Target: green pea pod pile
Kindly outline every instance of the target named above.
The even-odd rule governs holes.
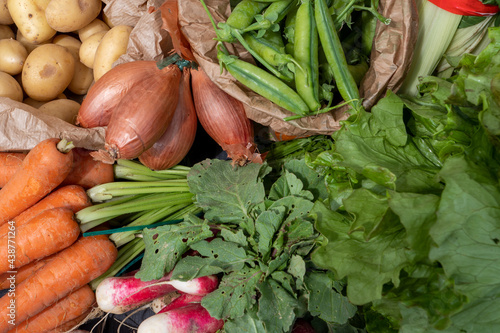
[[[391,22],[377,13],[378,0],[268,0],[264,1],[242,0],[232,3],[232,11],[226,21],[216,24],[209,12],[203,0],[200,0],[209,15],[219,41],[218,50],[218,59],[221,65],[242,84],[255,92],[294,114],[284,120],[295,119],[326,112],[343,105],[348,105],[356,111],[362,107],[358,86],[362,78],[368,69],[368,61],[371,50],[369,39],[373,39],[376,19],[387,24]],[[224,43],[239,43],[255,58],[255,64],[244,61],[229,53]]]

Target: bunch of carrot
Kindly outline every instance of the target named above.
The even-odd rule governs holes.
[[[89,283],[107,270],[117,258],[117,248],[106,236],[83,237],[74,214],[92,204],[85,190],[102,182],[113,180],[113,167],[91,160],[86,150],[74,147],[71,142],[55,138],[41,141],[27,153],[0,153],[0,280],[0,287],[8,291],[0,300],[0,332],[31,332],[62,331],[74,327],[85,318],[95,305],[95,295]]]

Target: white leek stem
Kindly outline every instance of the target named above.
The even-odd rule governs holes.
[[[493,26],[495,20],[493,16],[486,18],[478,24],[464,28],[458,29],[443,58],[437,66],[436,71],[440,77],[445,77],[448,75],[442,73],[453,67],[447,60],[447,57],[459,57],[466,53],[477,54],[483,50],[490,42],[487,32],[489,27]]]
[[[409,71],[398,93],[414,96],[418,94],[419,77],[431,76],[445,52],[448,48],[459,26],[462,16],[452,13],[440,8],[426,0],[422,0],[418,2],[419,23],[419,33]]]

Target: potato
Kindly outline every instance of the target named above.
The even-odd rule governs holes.
[[[110,30],[110,28],[106,23],[101,20],[96,18],[90,23],[86,26],[82,28],[77,31],[80,41],[83,42],[88,38],[94,34],[98,32],[104,31],[106,32]]]
[[[49,38],[48,40],[41,43],[33,43],[27,40],[27,38],[23,36],[19,29],[16,34],[16,40],[20,42],[25,47],[28,52],[28,54],[30,53],[36,48],[41,45],[48,44],[52,42],[52,38]]]
[[[16,75],[21,73],[23,66],[28,55],[26,48],[18,41],[12,38],[10,39],[0,39],[0,70],[7,73],[11,75]]]
[[[7,25],[0,25],[0,39],[16,38],[15,37],[15,35],[11,28]]]
[[[67,88],[73,77],[75,68],[75,61],[73,56],[69,50],[62,46],[54,44],[46,44],[40,46],[32,51],[27,58],[22,73],[22,79],[23,87],[27,95],[35,100],[44,101],[48,101],[55,98]]]
[[[83,41],[79,53],[80,61],[89,68],[93,69],[94,65],[94,62],[96,51],[102,39],[107,32],[108,31],[102,31],[94,34]]]
[[[113,63],[122,55],[126,53],[129,37],[132,30],[132,27],[124,25],[117,25],[109,30],[102,39],[96,51],[93,65],[94,75],[94,80],[96,81],[112,68]]]
[[[23,100],[23,91],[20,85],[15,78],[8,74],[0,71],[0,97],[7,97],[20,102]]]
[[[54,37],[53,42],[54,44],[64,46],[70,51],[73,56],[75,60],[75,69],[73,77],[69,85],[68,84],[68,89],[76,94],[81,95],[86,94],[90,86],[93,81],[93,70],[83,64],[80,60],[79,52],[82,43],[76,38],[69,35],[61,34]]]
[[[56,31],[48,25],[43,8],[39,7],[35,0],[7,0],[8,8],[15,24],[22,34],[30,43],[39,44],[48,40],[56,34]]]
[[[33,107],[38,108],[42,105],[46,103],[47,102],[38,101],[30,97],[28,97],[23,100],[23,103],[29,105]]]
[[[65,34],[58,34],[53,38],[52,43],[58,45],[60,45],[67,48],[70,53],[76,58],[74,59],[79,59],[79,50],[81,46],[82,43],[76,38],[72,36]]]
[[[100,14],[102,6],[102,0],[51,0],[45,10],[46,19],[50,27],[59,32],[69,32],[78,30],[86,26],[96,18]]]
[[[80,106],[78,102],[68,99],[57,99],[45,103],[38,107],[39,112],[44,114],[53,116],[63,120],[76,126],[76,120]]]
[[[14,23],[7,6],[7,0],[0,0],[0,24],[3,25],[10,25]]]

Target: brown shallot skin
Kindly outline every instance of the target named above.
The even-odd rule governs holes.
[[[179,98],[179,87],[182,74],[178,66],[174,64],[161,69],[157,69],[154,73],[133,86],[121,100],[112,114],[106,129],[104,149],[91,153],[92,157],[105,163],[113,164],[118,159],[133,159],[139,157],[144,151],[148,149],[161,137],[168,127],[173,117]]]
[[[252,124],[246,115],[243,103],[228,94],[213,83],[203,70],[200,69],[191,71],[192,79],[192,90],[195,107],[196,112],[200,123],[209,136],[216,141],[232,160],[234,165],[238,165],[243,166],[250,162],[257,163],[262,163],[262,158],[260,154],[256,153],[256,146],[254,142],[254,133]]]
[[[108,125],[112,113],[123,97],[132,87],[158,70],[157,65],[155,61],[134,61],[115,66],[92,85],[84,99],[79,110],[77,118],[77,125],[87,128],[99,127]]]
[[[187,155],[195,139],[197,127],[197,119],[192,96],[190,82],[190,69],[184,67],[179,90],[179,101],[170,125],[160,139],[153,144],[154,145],[139,156],[139,161],[144,165],[153,170],[162,170],[167,169],[176,165]]]

